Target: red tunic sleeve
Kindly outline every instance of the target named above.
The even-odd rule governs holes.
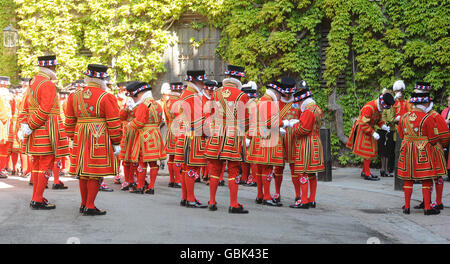
[[[309,110],[305,110],[301,115],[298,123],[294,125],[293,130],[295,135],[298,136],[302,136],[310,134],[314,128],[315,118],[314,114]]]
[[[113,145],[119,145],[121,140],[122,134],[121,123],[119,115],[119,108],[117,100],[115,96],[111,94],[107,94],[103,99],[101,105],[101,112],[104,113],[108,130],[109,135],[111,139]]]
[[[74,136],[75,128],[77,121],[75,110],[73,107],[74,103],[74,93],[71,93],[66,101],[65,114],[64,126],[67,136],[73,140]]]
[[[137,106],[135,113],[135,118],[130,122],[130,126],[136,129],[140,129],[144,127],[144,125],[148,123],[149,119],[149,110],[147,106],[143,103],[142,103]]]
[[[30,114],[28,121],[29,127],[34,130],[40,127],[45,124],[49,117],[50,112],[57,96],[56,91],[56,87],[51,81],[47,81],[38,88],[37,95],[39,105],[38,109],[35,112]]]

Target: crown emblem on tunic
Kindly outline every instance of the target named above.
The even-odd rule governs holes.
[[[83,93],[83,98],[86,99],[90,99],[92,95],[92,91],[91,93],[90,89],[88,89],[84,92]]]
[[[226,90],[222,92],[224,98],[228,98],[231,94],[231,91],[230,90]]]
[[[417,115],[414,113],[413,113],[409,116],[409,120],[411,121],[415,121],[417,119]]]

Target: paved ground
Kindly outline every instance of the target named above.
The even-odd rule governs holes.
[[[274,208],[255,204],[256,187],[239,187],[239,201],[251,212],[247,215],[230,215],[227,211],[229,201],[228,187],[219,187],[217,198],[219,210],[213,213],[205,209],[192,209],[179,207],[180,189],[167,188],[168,176],[161,176],[157,179],[155,195],[142,195],[119,191],[120,186],[112,184],[112,177],[105,180],[115,191],[110,193],[100,192],[96,204],[99,208],[107,210],[107,215],[95,217],[82,216],[78,213],[79,203],[79,194],[77,181],[65,177],[64,182],[69,186],[69,190],[45,190],[45,196],[58,207],[51,211],[32,210],[28,207],[32,189],[26,178],[12,177],[0,181],[0,243],[65,243],[69,242],[114,244],[119,243],[208,243],[232,244],[237,243],[331,243],[351,243],[364,244],[371,240],[383,243],[450,243],[450,208],[446,208],[438,216],[424,216],[422,210],[412,210],[411,215],[404,215],[400,209],[403,204],[403,193],[393,189],[394,178],[383,178],[377,182],[365,181],[360,178],[360,168],[340,168],[333,171],[333,182],[318,182],[317,201],[317,208],[305,210],[288,208],[289,204],[293,203],[294,191],[289,172],[285,170],[285,176],[282,187],[282,196],[283,208]],[[199,182],[196,186],[196,194],[200,201],[206,203],[209,198],[209,188],[204,184]],[[421,190],[419,185],[414,185],[412,205],[418,204],[421,199]],[[447,186],[444,190],[444,203],[450,200],[450,192]],[[52,178],[48,184],[51,188]]]

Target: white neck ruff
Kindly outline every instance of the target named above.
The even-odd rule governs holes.
[[[145,100],[148,98],[151,98],[152,96],[152,91],[145,91],[141,98],[137,103],[136,101],[136,106],[140,104]]]
[[[273,100],[274,101],[278,101],[276,94],[271,89],[267,89],[266,92],[266,94],[270,96]]]
[[[309,97],[310,98],[306,98],[303,102],[300,107],[302,113],[303,112],[304,112],[305,109],[307,105],[311,104],[312,103],[316,104],[315,103],[315,102],[313,98]]]
[[[86,79],[84,79],[86,83],[94,83],[100,85],[100,88],[105,91],[106,91],[107,87],[106,82],[103,80],[98,78],[86,77],[84,78]]]
[[[50,80],[57,80],[56,73],[56,72],[48,68],[44,67],[39,67],[39,71],[49,76],[50,78]]]
[[[196,89],[197,93],[201,96],[203,95],[202,90],[203,89],[201,89],[192,82],[187,82],[188,86],[190,86]]]
[[[241,81],[235,78],[229,77],[231,78],[224,78],[222,82],[224,87],[227,83],[231,83],[237,86],[237,87],[240,91],[242,87],[242,85]]]

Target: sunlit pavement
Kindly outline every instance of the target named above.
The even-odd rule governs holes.
[[[169,178],[163,171],[164,176],[158,176],[155,188],[155,195],[141,194],[133,194],[120,190],[120,185],[113,184],[113,177],[108,177],[104,180],[115,192],[99,192],[96,202],[96,206],[107,211],[105,216],[83,216],[78,212],[80,199],[77,180],[69,177],[59,178],[70,188],[66,190],[52,190],[53,179],[51,177],[44,195],[49,201],[56,204],[56,209],[51,211],[31,210],[29,204],[33,187],[28,184],[29,179],[15,176],[0,180],[0,243],[172,243],[226,243],[332,243],[448,243],[450,236],[450,208],[445,208],[438,216],[423,216],[423,210],[411,209],[411,215],[403,215],[401,208],[403,201],[403,192],[394,190],[393,186],[394,178],[383,178],[376,182],[363,180],[360,176],[360,168],[338,168],[333,171],[333,180],[329,182],[319,182],[317,192],[317,209],[292,209],[288,206],[294,202],[294,191],[289,172],[286,168],[282,186],[281,200],[283,207],[271,207],[255,204],[256,187],[239,186],[239,203],[249,210],[249,214],[237,215],[228,213],[229,195],[227,186],[219,187],[217,194],[218,210],[214,212],[204,209],[180,208],[181,190],[167,187]],[[196,183],[195,188],[196,196],[201,202],[207,204],[209,197],[209,186],[203,183]],[[421,185],[415,185],[411,206],[417,205],[421,199]],[[444,188],[444,206],[450,199],[446,180]]]

